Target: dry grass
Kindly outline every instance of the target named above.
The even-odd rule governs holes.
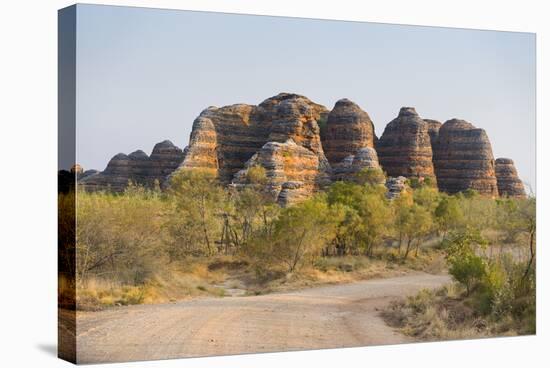
[[[268,275],[264,275],[248,282],[249,289],[247,293],[257,295],[277,291],[287,291],[316,286],[346,283],[377,278],[383,278],[401,276],[413,271],[421,271],[436,274],[441,273],[445,268],[444,260],[441,252],[437,250],[431,250],[420,253],[418,257],[412,256],[407,260],[403,261],[401,257],[398,257],[396,251],[389,250],[376,257],[354,256],[332,257],[325,257],[318,259],[313,263],[307,264],[297,272],[291,274],[287,274],[281,270],[271,270]]]
[[[99,310],[107,307],[138,304],[148,304],[172,302],[185,299],[207,296],[224,296],[225,290],[215,285],[225,278],[222,273],[209,271],[205,263],[198,263],[186,268],[174,265],[156,274],[153,278],[143,285],[124,285],[117,282],[98,278],[92,278],[78,286],[76,293],[78,310]]]
[[[404,262],[390,249],[374,259],[361,256],[323,257],[307,264],[298,271],[290,274],[274,267],[262,268],[234,256],[221,256],[213,258],[191,258],[181,262],[172,264],[156,272],[149,281],[141,285],[127,285],[99,278],[91,278],[79,285],[76,292],[77,309],[90,311],[103,309],[109,307],[126,305],[164,303],[193,298],[209,296],[223,297],[238,290],[240,295],[257,295],[280,291],[287,291],[322,285],[348,283],[355,281],[404,275],[410,271],[441,272],[439,252],[432,250],[422,251],[418,257],[412,256]]]
[[[405,334],[424,341],[445,340],[517,335],[522,333],[517,327],[517,323],[507,317],[496,319],[489,316],[482,316],[477,312],[471,300],[465,297],[462,289],[455,285],[450,285],[436,291],[424,290],[416,295],[403,300],[394,302],[382,312],[382,316],[389,325],[397,328]]]
[[[413,250],[407,259],[403,259],[402,253],[398,253],[397,249],[389,249],[384,252],[381,257],[388,262],[388,268],[398,268],[406,270],[411,270],[420,271],[432,274],[439,274],[446,271],[446,267],[445,256],[443,251],[434,247],[421,247],[417,255]]]

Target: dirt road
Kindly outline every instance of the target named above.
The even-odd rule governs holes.
[[[78,363],[109,362],[262,352],[362,346],[399,343],[409,341],[406,337],[394,331],[383,322],[377,310],[398,297],[413,294],[423,288],[436,288],[451,281],[447,275],[414,274],[400,277],[366,281],[349,284],[321,287],[299,291],[257,296],[202,299],[168,304],[132,306],[81,315],[77,319]]]

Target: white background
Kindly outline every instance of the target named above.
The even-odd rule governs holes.
[[[56,125],[57,95],[57,9],[73,3],[59,0],[13,1],[4,0],[0,4],[0,293],[0,367],[53,367],[70,365],[55,358],[56,334],[56,213],[57,129]],[[302,367],[362,367],[366,366],[403,367],[457,367],[472,366],[499,367],[548,366],[550,358],[549,294],[548,279],[550,275],[549,254],[545,247],[548,242],[548,195],[544,184],[548,177],[548,162],[548,126],[544,124],[550,113],[550,83],[548,70],[550,54],[550,31],[546,1],[467,0],[453,1],[404,0],[379,2],[342,0],[327,1],[285,0],[214,0],[160,1],[91,1],[87,2],[256,14],[277,15],[485,29],[537,32],[537,71],[538,75],[537,116],[538,262],[538,308],[536,337],[506,338],[468,341],[269,354],[118,364],[123,367],[212,367],[216,366],[251,367],[297,366]]]

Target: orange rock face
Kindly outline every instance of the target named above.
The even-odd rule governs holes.
[[[307,148],[319,156],[320,160],[326,160],[323,149],[320,136],[320,129],[317,122],[327,117],[329,111],[323,106],[315,103],[303,96],[292,94],[282,93],[263,102],[258,106],[258,112],[252,117],[256,120],[267,122],[271,122],[270,131],[267,141],[280,142],[285,142],[290,138],[298,145]]]
[[[432,159],[432,150],[430,137],[427,123],[421,119],[413,107],[403,107],[400,111],[398,117],[391,121],[386,127],[376,146],[380,163],[387,176],[396,177],[402,176],[408,178],[414,177],[435,179],[434,169]]]
[[[232,177],[253,154],[266,142],[269,129],[265,129],[261,122],[251,120],[251,114],[255,107],[250,105],[239,104],[220,108],[212,107],[206,109],[195,119],[185,159],[182,164],[181,168],[196,168],[209,169],[216,173],[223,183],[229,183]]]
[[[247,186],[247,170],[255,166],[262,166],[266,171],[267,181],[266,185],[274,200],[283,206],[300,201],[307,198],[314,192],[330,184],[330,176],[321,164],[318,155],[307,148],[297,145],[291,138],[284,143],[274,142],[268,142],[245,164],[245,168],[237,173],[232,183],[237,186]]]
[[[376,139],[373,123],[368,114],[364,111],[355,103],[347,99],[342,99],[337,101],[333,109],[328,115],[325,128],[323,129],[322,136],[323,147],[327,158],[331,165],[338,164],[347,157],[351,155],[356,155],[361,148],[374,148],[374,143]]]
[[[390,178],[387,182],[389,197],[397,196],[408,178],[431,178],[443,192],[452,193],[473,189],[484,195],[525,197],[525,191],[511,160],[505,159],[494,160],[490,142],[485,132],[462,120],[452,119],[443,124],[435,120],[422,119],[412,107],[402,107],[398,116],[387,125],[382,136],[377,140],[371,118],[358,105],[347,99],[338,100],[331,111],[299,94],[281,93],[256,105],[238,104],[221,107],[208,107],[194,121],[188,147],[183,151],[167,140],[155,145],[151,156],[139,150],[128,155],[119,154],[112,158],[103,172],[91,170],[78,174],[77,181],[84,189],[123,191],[130,181],[147,186],[158,180],[161,184],[170,182],[166,179],[178,170],[208,169],[217,176],[222,184],[240,188],[247,185],[247,171],[253,166],[263,166],[267,176],[266,190],[283,206],[303,200],[337,180],[355,180],[360,170],[382,168]]]
[[[481,194],[494,197],[498,196],[497,182],[495,170],[495,163],[490,142],[485,131],[477,128],[464,120],[452,119],[443,124],[440,128],[434,152],[434,162],[439,190],[449,193],[455,193],[469,189],[474,189]]]
[[[221,182],[227,184],[231,182],[233,177],[256,152],[267,142],[285,142],[290,138],[298,145],[308,149],[316,154],[320,161],[326,161],[320,139],[319,128],[317,121],[329,112],[322,106],[314,103],[301,95],[283,93],[266,100],[257,106],[243,104],[227,106],[219,108],[211,107],[203,111],[194,123],[189,146],[185,159],[180,167],[181,170],[196,168],[211,169],[217,173]]]

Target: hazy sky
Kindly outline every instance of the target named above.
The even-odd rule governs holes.
[[[77,160],[86,169],[104,169],[109,159],[119,152],[129,153],[139,148],[150,154],[155,143],[169,139],[182,148],[187,145],[193,120],[205,107],[242,103],[256,104],[282,91],[302,94],[330,109],[339,98],[347,97],[360,105],[373,118],[377,135],[381,135],[386,124],[396,116],[401,106],[414,106],[422,117],[445,121],[451,118],[462,118],[487,131],[496,157],[514,158],[521,178],[535,188],[535,34],[317,20],[88,5],[77,5]]]

